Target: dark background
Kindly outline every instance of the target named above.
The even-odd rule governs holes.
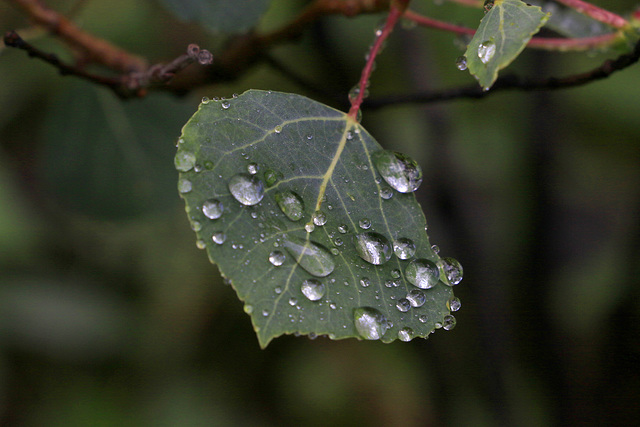
[[[297,92],[344,109],[347,91],[357,80],[380,15],[350,19],[332,16],[311,27],[301,41],[272,50],[272,57],[322,89],[319,95],[266,64],[259,65],[233,84],[206,86],[181,99],[163,93],[123,103],[104,90],[56,73],[52,68],[17,51],[0,50],[0,424],[11,426],[313,425],[459,426],[633,425],[640,419],[640,287],[640,67],[634,66],[602,81],[575,90],[529,93],[498,93],[483,100],[458,100],[432,105],[398,105],[364,112],[363,125],[387,148],[407,153],[421,163],[425,177],[418,195],[428,220],[431,241],[463,264],[466,278],[454,290],[463,303],[453,332],[437,331],[430,339],[394,344],[281,337],[261,351],[242,305],[196,245],[175,186],[177,175],[172,164],[176,138],[203,96],[226,96],[252,88]],[[73,18],[85,29],[157,62],[176,57],[192,41],[216,52],[224,39],[179,22],[153,2],[91,0]],[[460,52],[452,35],[418,28],[398,28],[380,58],[371,83],[371,97],[471,84],[474,79],[454,67]],[[529,76],[563,76],[588,70],[615,54],[526,52],[507,71]],[[420,7],[429,14],[472,25],[481,18],[481,11],[426,2]],[[277,27],[295,12],[292,2],[276,1],[260,25],[264,29]],[[0,3],[0,30],[25,29],[28,22],[6,3]],[[25,30],[31,42],[45,50],[66,53],[54,39]],[[617,12],[631,12],[635,1],[597,2]],[[70,10],[73,2],[60,1],[57,10]]]

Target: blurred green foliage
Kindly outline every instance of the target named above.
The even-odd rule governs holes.
[[[247,314],[196,245],[176,190],[172,159],[181,125],[203,96],[226,96],[252,88],[297,92],[337,106],[357,79],[379,15],[352,19],[332,16],[312,26],[298,43],[275,48],[273,56],[324,90],[322,94],[312,92],[263,63],[234,83],[203,88],[181,99],[159,95],[123,104],[106,91],[60,76],[47,65],[5,48],[0,55],[0,424],[12,426],[312,425],[459,426],[631,425],[639,419],[640,337],[640,123],[637,119],[640,69],[636,66],[585,87],[553,93],[503,93],[482,100],[420,106],[401,105],[364,112],[363,124],[384,147],[405,152],[421,162],[426,176],[418,195],[429,221],[429,235],[443,255],[454,254],[465,267],[465,278],[455,291],[462,301],[456,329],[425,340],[391,344],[283,337],[260,351]],[[155,62],[181,55],[188,42],[216,51],[224,39],[177,21],[152,1],[137,2],[92,0],[73,18],[85,28]],[[379,61],[371,85],[372,96],[468,84],[474,80],[454,67],[459,52],[451,35],[415,28],[396,31]],[[557,54],[526,51],[508,70],[525,75],[565,75],[593,68],[607,57],[602,54]],[[415,4],[431,15],[475,25],[481,12],[453,5]],[[3,2],[0,6],[1,28],[26,28],[27,20]],[[272,29],[294,6],[277,0],[259,25]],[[45,50],[64,52],[56,41],[45,35],[29,40]],[[142,162],[135,185],[127,186],[131,167],[123,153],[133,153],[133,163]],[[619,0],[605,3],[615,12],[631,11],[636,2]],[[135,114],[146,127],[129,129],[117,117],[129,119]],[[138,194],[152,195],[127,215]],[[56,4],[62,12],[71,9],[73,1]]]

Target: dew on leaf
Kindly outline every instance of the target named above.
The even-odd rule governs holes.
[[[409,300],[405,298],[402,298],[397,301],[396,308],[401,312],[407,312],[411,308],[411,304]]]
[[[286,191],[279,192],[275,194],[275,199],[278,205],[284,214],[292,221],[296,221],[300,220],[303,216],[304,212],[304,205],[301,198],[295,192],[288,190],[284,190]]]
[[[174,158],[174,163],[176,170],[182,172],[186,172],[192,169],[196,162],[196,157],[193,153],[183,150],[179,150],[176,154]]]
[[[392,189],[388,187],[385,187],[380,190],[380,197],[385,200],[387,200],[391,199],[393,195],[393,191]]]
[[[453,312],[458,311],[461,307],[461,303],[459,298],[455,297],[452,297],[447,303],[449,310]]]
[[[292,237],[288,240],[284,240],[284,247],[292,256],[297,263],[306,271],[310,274],[317,277],[324,277],[332,273],[335,267],[335,263],[331,254],[325,247],[317,243]]]
[[[315,279],[308,279],[302,282],[301,291],[306,298],[311,301],[317,301],[321,299],[324,295],[325,291],[325,286],[319,281]]]
[[[422,323],[426,323],[428,320],[428,316],[426,315],[422,315],[419,317],[419,321]]]
[[[202,206],[202,211],[205,216],[210,219],[213,220],[217,219],[221,217],[224,209],[222,202],[216,199],[211,199],[204,202]]]
[[[294,306],[296,305],[298,301],[297,302],[297,298],[293,297],[291,297],[288,302],[290,304],[288,305]]]
[[[440,267],[446,278],[445,284],[452,286],[459,284],[463,277],[463,269],[460,263],[455,259],[450,257],[446,257],[441,259]]]
[[[191,227],[193,231],[197,232],[201,230],[202,228],[202,224],[198,221],[194,221],[196,220],[192,221],[191,222]]]
[[[416,249],[415,243],[411,239],[405,238],[399,238],[393,241],[393,249],[395,254],[398,258],[402,260],[406,260],[414,256]]]
[[[245,313],[250,314],[254,313],[253,312],[253,306],[249,304],[245,304],[243,308]]]
[[[279,177],[277,172],[271,169],[267,169],[266,171],[265,169],[264,176],[265,184],[269,187],[273,186],[277,181],[278,181]]]
[[[204,249],[206,248],[206,244],[203,240],[199,239],[196,242],[196,247],[199,249]]]
[[[281,125],[277,125],[276,127],[275,125],[274,131],[276,134],[280,134],[282,131],[282,127]]]
[[[361,286],[365,288],[370,286],[370,279],[366,277],[362,277],[359,282]]]
[[[377,340],[381,338],[389,328],[389,325],[384,315],[379,311],[370,307],[361,307],[354,309],[354,323],[359,335],[368,340]]]
[[[439,246],[438,246],[434,244],[434,245],[431,246],[432,251],[436,254],[439,254],[440,250]]]
[[[348,226],[344,224],[338,226],[338,231],[342,234],[344,234],[348,232]]]
[[[229,109],[230,105],[230,102],[226,100],[223,100],[221,103],[221,107],[224,109]]]
[[[272,251],[269,256],[269,262],[273,265],[277,267],[277,266],[281,266],[284,262],[285,260],[285,256],[282,252],[278,251]]]
[[[371,226],[371,222],[368,218],[364,218],[359,221],[359,227],[366,230],[367,228],[368,230]]]
[[[209,103],[210,101],[210,99],[206,96],[201,99],[202,104],[206,104],[205,105]]]
[[[466,56],[462,55],[464,56],[459,56],[456,60],[456,64],[457,68],[461,71],[463,71],[467,69],[467,60]]]
[[[410,284],[422,289],[427,289],[431,288],[437,284],[439,279],[440,274],[436,264],[426,259],[417,259],[410,262],[405,270],[405,275]]]
[[[270,313],[269,310],[265,309],[263,311],[262,309],[262,314],[264,317],[268,317]]]
[[[365,232],[354,236],[354,245],[359,256],[364,260],[375,265],[380,265],[388,261],[391,257],[391,247],[388,240],[381,234],[373,232]]]
[[[401,274],[399,270],[397,269],[393,269],[391,272],[391,277],[395,279],[396,279],[400,278]]]
[[[418,289],[414,289],[410,291],[409,291],[406,297],[412,307],[416,308],[420,307],[425,304],[426,300],[426,296],[425,296],[424,292]]]
[[[181,193],[187,193],[191,191],[192,189],[192,182],[186,179],[182,178],[178,180],[178,191]]]
[[[309,233],[313,232],[315,229],[315,225],[312,223],[307,223],[309,224],[305,224],[305,231],[307,231]]]
[[[229,181],[228,188],[232,195],[237,201],[246,206],[251,206],[255,205],[261,201],[264,195],[264,187],[262,181],[256,177],[245,173],[235,174]]]
[[[409,327],[404,327],[398,331],[398,339],[399,339],[404,342],[408,342],[412,340],[414,335],[414,331]]]
[[[316,226],[321,226],[325,225],[327,221],[327,217],[325,213],[321,211],[317,211],[312,214],[312,218],[313,222]]]
[[[488,40],[481,43],[478,47],[477,53],[479,58],[483,64],[487,64],[494,56],[496,52],[496,44],[492,41]]]
[[[422,182],[422,172],[420,166],[410,157],[404,154],[386,150],[374,153],[373,158],[376,168],[384,180],[394,189],[402,193],[408,193],[416,191]]]
[[[258,172],[259,168],[259,167],[256,162],[252,162],[248,164],[247,169],[247,170],[250,175],[254,175]]]
[[[225,233],[220,231],[221,232],[217,232],[213,233],[212,238],[213,242],[219,245],[221,245],[225,242],[226,238],[226,237]]]
[[[453,329],[454,328],[456,324],[456,320],[454,316],[452,315],[445,315],[442,324],[442,328],[448,331]]]

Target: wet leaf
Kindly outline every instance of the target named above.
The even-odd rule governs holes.
[[[233,0],[162,0],[162,3],[177,16],[181,19],[190,22],[194,22],[213,32],[236,33],[240,33],[245,32],[255,25],[259,19],[269,6],[271,0],[245,0],[241,1]]]
[[[205,102],[182,130],[175,166],[181,171],[178,187],[200,247],[206,250],[211,260],[230,281],[251,317],[261,345],[266,346],[271,339],[282,334],[326,335],[335,339],[354,337],[390,342],[398,338],[406,341],[416,337],[427,337],[434,328],[446,322],[452,293],[451,285],[459,281],[457,264],[442,259],[431,248],[425,229],[425,218],[412,192],[422,180],[420,168],[410,157],[384,151],[366,130],[343,113],[299,95],[251,90],[234,99]],[[405,272],[410,265],[409,272],[415,285],[408,280]]]
[[[519,0],[496,0],[493,6],[484,16],[477,31],[468,46],[465,55],[469,72],[476,78],[483,89],[488,90],[498,77],[498,72],[509,65],[520,53],[534,34],[538,32],[551,15],[543,13],[539,6],[530,6]]]

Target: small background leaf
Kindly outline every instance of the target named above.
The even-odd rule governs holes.
[[[422,291],[406,281],[405,270],[411,259],[422,258],[438,263],[441,259],[432,249],[425,231],[426,221],[413,193],[400,193],[392,190],[376,171],[371,155],[383,149],[362,127],[343,113],[299,95],[251,90],[235,99],[204,103],[183,129],[175,164],[182,170],[179,186],[192,225],[212,261],[218,264],[222,274],[230,279],[252,320],[262,346],[281,334],[326,334],[335,339],[360,336],[354,324],[354,314],[366,307],[375,308],[386,320],[381,330],[383,342],[394,341],[403,328],[411,328],[410,336],[427,337],[449,312],[447,303],[452,297],[451,288],[440,281],[433,288]],[[364,261],[355,249],[356,234],[375,231],[390,243],[395,239],[410,238],[416,246],[415,256],[403,261],[389,252],[390,260],[379,265]],[[247,180],[246,202],[252,204],[250,174],[258,168],[253,178],[267,184],[261,201],[253,206],[242,205],[230,194],[229,183],[237,183],[239,174]],[[424,292],[426,304],[403,312],[395,306],[412,290]],[[297,263],[294,255],[305,242],[313,242],[311,249],[321,251],[308,262]],[[278,203],[295,203],[291,191],[303,205],[303,217],[286,216]],[[317,300],[313,290],[302,286],[308,279],[324,287],[324,292]],[[279,253],[277,266],[268,261],[274,253]],[[213,208],[212,200],[223,205],[223,212]]]
[[[549,15],[542,12],[538,6],[530,6],[519,0],[497,0],[491,10],[485,14],[476,33],[469,44],[465,53],[469,72],[476,78],[481,86],[486,90],[490,88],[498,77],[498,72],[509,65],[520,53],[534,34],[538,32],[548,19]]]
[[[241,1],[231,0],[162,0],[162,3],[177,16],[181,19],[190,22],[196,22],[208,30],[215,32],[234,33],[239,33],[244,32],[254,26],[270,4],[270,0],[245,0]]]

